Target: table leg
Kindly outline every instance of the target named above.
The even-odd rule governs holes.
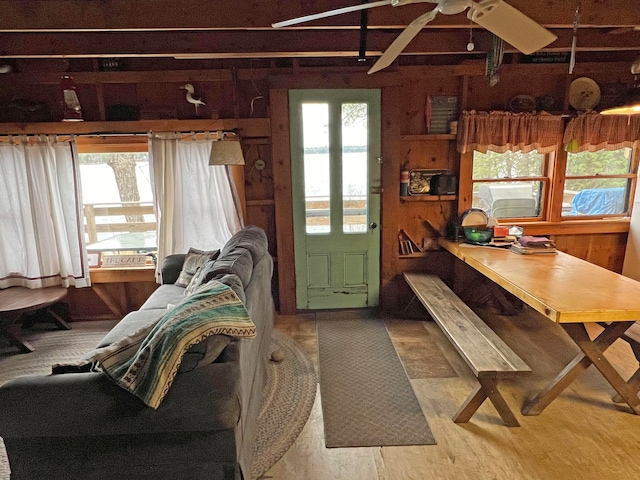
[[[13,324],[4,325],[1,327],[4,332],[11,343],[13,345],[20,349],[22,353],[30,353],[34,351],[34,347],[29,344],[28,342],[24,341],[19,333],[21,329],[19,324],[11,323]]]
[[[609,362],[605,359],[603,352],[635,322],[615,322],[606,327],[595,340],[591,340],[583,324],[562,324],[563,328],[582,351],[572,362],[533,399],[526,404],[522,411],[523,415],[538,415],[570,384],[585,370],[593,363],[607,380],[636,413],[640,414],[640,401],[637,397],[637,391],[633,392],[633,387],[628,386]]]

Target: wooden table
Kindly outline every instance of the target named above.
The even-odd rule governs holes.
[[[145,266],[147,267],[127,268],[92,268],[90,271],[91,284],[92,288],[99,297],[114,315],[117,319],[122,319],[130,309],[126,288],[123,287],[123,292],[124,300],[119,299],[105,284],[120,284],[124,285],[132,283],[145,282],[155,282],[155,266]]]
[[[468,265],[530,306],[550,320],[560,324],[581,351],[537,396],[526,403],[521,413],[528,415],[537,415],[592,363],[636,414],[640,414],[640,401],[637,387],[627,384],[602,354],[607,348],[640,318],[640,282],[621,275],[559,251],[557,255],[520,255],[505,249],[479,246],[439,239],[440,245]],[[593,340],[589,338],[585,323],[608,322],[604,331]]]
[[[19,331],[21,326],[16,323],[23,314],[40,310],[47,309],[56,323],[60,328],[69,329],[71,328],[61,316],[50,307],[55,304],[61,302],[67,294],[67,289],[62,287],[53,287],[37,289],[31,289],[23,287],[11,287],[9,288],[0,290],[0,327],[12,343],[20,349],[23,353],[28,353],[34,350],[30,344],[22,339]]]

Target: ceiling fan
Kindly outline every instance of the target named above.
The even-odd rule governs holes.
[[[548,45],[557,39],[555,35],[515,8],[501,0],[480,0],[476,2],[472,0],[381,0],[332,10],[275,23],[271,27],[278,28],[290,26],[314,20],[361,10],[390,5],[395,7],[415,3],[437,3],[436,8],[418,17],[406,27],[401,34],[397,37],[368,72],[370,74],[383,69],[390,65],[423,27],[435,18],[438,13],[449,15],[461,13],[468,8],[468,18],[491,32],[525,54],[530,54]]]

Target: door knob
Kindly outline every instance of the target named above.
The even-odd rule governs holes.
[[[378,225],[376,224],[378,223],[372,222],[371,222],[369,226],[371,230],[372,229],[376,229]]]

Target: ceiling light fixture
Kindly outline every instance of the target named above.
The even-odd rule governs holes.
[[[628,89],[626,93],[621,98],[617,105],[606,109],[600,112],[602,115],[629,115],[640,114],[640,57],[631,65],[631,72],[634,76],[634,86]]]

